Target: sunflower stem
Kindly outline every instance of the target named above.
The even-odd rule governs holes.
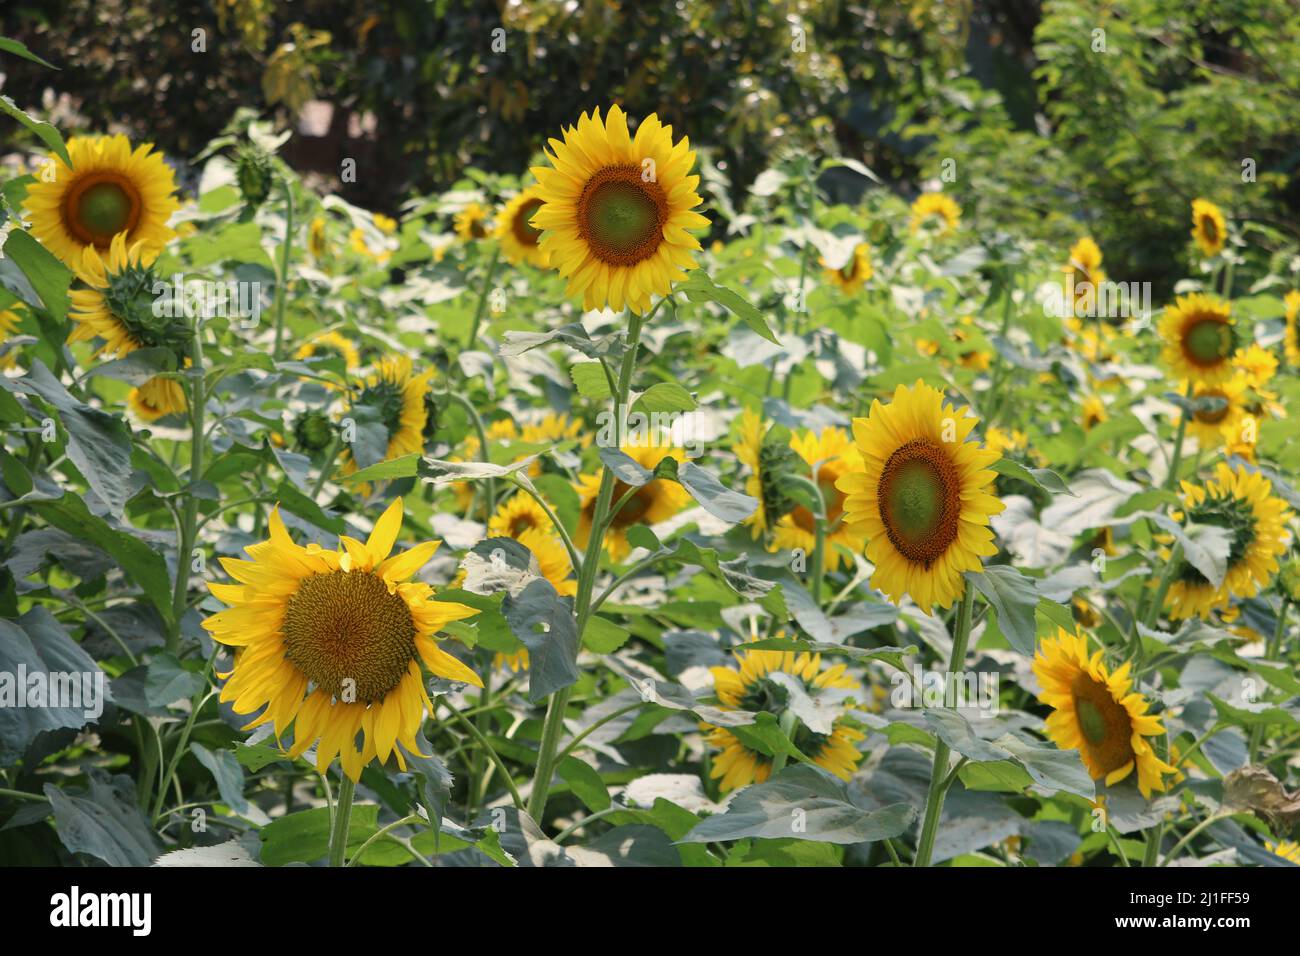
[[[320,472],[310,491],[309,497],[314,501],[325,484],[333,475],[337,458],[343,441],[341,432],[334,435],[323,459]]]
[[[951,785],[948,765],[952,750],[945,742],[937,738],[927,803],[916,855],[913,862],[913,867],[925,867],[929,866],[947,787]],[[964,666],[971,626],[974,587],[966,580],[957,616],[956,628],[948,668],[949,677]]]
[[[204,415],[206,402],[205,373],[203,361],[201,317],[196,317],[191,342],[191,386],[189,395],[191,428],[191,456],[187,490],[179,535],[172,606],[172,619],[167,637],[166,649],[173,654],[179,649],[182,618],[186,609],[189,578],[189,565],[196,540],[198,525],[198,500],[195,487],[202,475],[205,438]]]
[[[477,339],[486,304],[500,256],[500,245],[494,247],[481,288],[465,351],[472,351],[477,343]]]
[[[1177,481],[1182,459],[1184,439],[1189,416],[1189,411],[1185,407],[1181,412],[1174,447],[1174,451],[1169,470],[1164,483],[1164,490],[1172,490]],[[1190,401],[1193,395],[1193,384],[1189,382],[1185,391],[1184,397]]]
[[[274,361],[279,361],[281,357],[284,327],[285,308],[288,295],[288,277],[293,245],[294,207],[293,187],[289,178],[286,174],[281,178],[285,191],[285,229],[281,250],[280,267],[276,292],[275,313],[275,335],[273,353]]]
[[[343,773],[336,801],[329,845],[328,866],[333,867],[344,867],[344,860],[350,825],[350,820],[356,784],[347,774]]]

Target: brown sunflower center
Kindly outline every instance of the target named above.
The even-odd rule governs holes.
[[[1113,698],[1108,688],[1085,673],[1080,673],[1073,682],[1072,689],[1079,728],[1085,739],[1085,747],[1093,765],[1089,768],[1098,776],[1105,776],[1135,759],[1131,744],[1132,724],[1127,710]]]
[[[340,699],[368,703],[379,700],[399,684],[414,657],[416,628],[409,607],[400,595],[390,594],[386,583],[374,573],[338,571],[307,576],[287,603],[282,626],[287,659],[318,687]]]
[[[857,255],[855,253],[850,259],[848,263],[839,270],[840,277],[846,282],[851,281],[857,276],[859,263]]]
[[[1183,337],[1183,351],[1191,362],[1202,367],[1209,367],[1217,365],[1227,360],[1233,349],[1233,339],[1231,327],[1225,322],[1217,318],[1200,318],[1195,320],[1187,327]]]
[[[537,246],[542,230],[532,227],[530,220],[543,204],[540,200],[533,199],[524,203],[517,211],[511,225],[515,237],[523,246]]]
[[[537,527],[537,522],[531,514],[526,513],[515,516],[510,523],[509,528],[509,537],[517,539],[524,533]]]
[[[612,527],[623,529],[641,522],[654,503],[654,493],[651,489],[653,481],[638,488],[613,518]],[[631,486],[616,480],[612,499],[616,504],[631,490]]]
[[[663,239],[662,231],[669,214],[667,198],[658,182],[644,181],[640,168],[632,164],[603,167],[589,179],[578,200],[577,223],[580,234],[596,258],[609,265],[624,266],[634,265],[654,255]]]
[[[880,481],[879,512],[891,544],[908,560],[924,564],[928,568],[958,536],[961,501],[959,476],[950,456],[941,446],[927,439],[917,439],[904,444],[892,453],[886,463]]]
[[[1230,408],[1230,403],[1227,396],[1223,391],[1216,389],[1209,389],[1197,396],[1198,400],[1209,399],[1219,400],[1209,403],[1199,402],[1194,417],[1197,422],[1209,425],[1219,425],[1227,418]]]
[[[107,249],[116,233],[129,232],[138,224],[142,209],[141,197],[131,180],[112,172],[95,172],[80,179],[68,190],[63,209],[63,221],[69,232],[81,242]]]
[[[1212,216],[1203,216],[1201,222],[1201,227],[1205,237],[1208,241],[1213,242],[1217,240],[1218,236],[1218,229],[1217,224]]]

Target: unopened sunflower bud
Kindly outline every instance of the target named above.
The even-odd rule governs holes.
[[[255,146],[245,146],[240,148],[236,156],[236,178],[244,202],[251,207],[258,208],[269,195],[273,184],[274,172],[271,157],[263,150]]]

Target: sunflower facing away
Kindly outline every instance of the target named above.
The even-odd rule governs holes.
[[[837,286],[846,294],[853,294],[860,290],[866,282],[871,279],[874,271],[870,256],[870,246],[865,243],[860,243],[855,248],[847,263],[838,269],[825,268],[824,272],[825,280]],[[820,264],[826,265],[824,258]]]
[[[1235,470],[1224,461],[1216,465],[1214,477],[1202,486],[1183,480],[1184,515],[1187,522],[1197,525],[1215,525],[1225,529],[1230,537],[1227,570],[1222,584],[1216,587],[1189,563],[1181,560],[1167,594],[1166,607],[1172,619],[1179,620],[1198,615],[1206,618],[1212,610],[1228,607],[1233,597],[1249,598],[1258,593],[1278,570],[1280,557],[1286,552],[1289,540],[1286,524],[1292,516],[1284,501],[1272,494],[1272,484],[1266,477],[1239,464]]]
[[[477,202],[471,202],[455,215],[454,226],[457,236],[464,241],[471,241],[485,238],[491,234],[492,226],[488,211]]]
[[[697,266],[692,252],[701,249],[699,241],[686,230],[708,228],[709,220],[692,210],[702,202],[696,191],[700,177],[689,175],[696,159],[686,136],[674,144],[671,126],[663,126],[654,113],[639,124],[634,139],[629,133],[625,112],[615,104],[602,122],[599,109],[581,116],[576,127],[563,130],[564,142],[550,138],[550,165],[531,170],[539,183],[538,196],[545,205],[533,216],[533,224],[544,231],[539,245],[550,257],[550,265],[568,280],[566,296],[582,296],[584,310],[628,308],[642,315],[649,309],[651,295],[668,295],[672,282],[686,279],[685,272]]]
[[[388,442],[384,461],[422,451],[424,446],[423,432],[427,415],[425,396],[429,388],[430,371],[415,375],[409,358],[404,355],[384,356],[375,371],[356,392],[352,402],[353,406],[364,406],[377,409],[382,423],[387,430]],[[350,453],[345,451],[344,474],[352,474],[358,469]]]
[[[627,538],[627,530],[635,525],[652,525],[665,520],[682,510],[689,500],[689,494],[679,483],[665,479],[655,479],[636,489],[623,507],[610,520],[605,543],[610,558],[617,563],[632,551]],[[588,545],[600,481],[600,474],[580,475],[577,488],[582,504],[576,542],[586,549]],[[662,444],[643,443],[622,446],[621,450],[644,468],[652,471],[665,457],[673,457],[679,462],[687,460],[683,449]],[[632,488],[621,481],[615,481],[611,502],[611,510]]]
[[[412,752],[418,751],[415,736],[432,705],[425,690],[420,661],[436,676],[482,686],[477,674],[439,647],[432,636],[447,624],[478,613],[468,606],[434,600],[430,585],[410,580],[432,556],[440,542],[427,541],[399,554],[391,554],[402,523],[402,501],[399,497],[384,511],[365,543],[344,535],[338,550],[325,550],[314,544],[303,547],[293,543],[276,508],[269,519],[270,539],[245,549],[251,560],[221,558],[222,565],[237,584],[208,584],[212,594],[230,607],[203,621],[215,640],[238,649],[220,697],[242,715],[266,708],[246,729],[271,721],[278,739],[293,725],[293,742],[288,752],[295,759],[316,742],[316,767],[323,774],[337,756],[344,771],[355,782],[373,757],[385,762],[392,753],[404,770],[405,762],[395,743]]]
[[[165,347],[180,355],[188,350],[190,331],[184,319],[166,315],[167,309],[155,310],[156,297],[153,292],[156,276],[150,265],[157,254],[138,244],[127,248],[125,235],[120,234],[113,239],[104,259],[95,247],[87,246],[75,274],[86,287],[70,292],[70,317],[77,325],[68,338],[69,342],[87,341],[99,337],[104,343],[94,354],[121,357],[142,348]]]
[[[126,135],[110,136],[71,137],[66,144],[72,167],[52,154],[53,178],[38,176],[30,186],[24,204],[31,217],[33,234],[45,247],[75,270],[83,264],[83,250],[91,247],[105,253],[116,236],[123,236],[128,248],[138,245],[155,254],[176,235],[166,224],[179,207],[173,173],[151,144],[142,144],[133,151]]]
[[[1203,255],[1208,258],[1217,255],[1225,245],[1227,230],[1225,218],[1217,205],[1205,199],[1195,199],[1192,204],[1193,227],[1191,233],[1197,246]]]
[[[991,491],[996,474],[988,469],[1000,455],[967,438],[977,422],[966,407],[955,411],[940,391],[918,380],[914,387],[898,386],[889,404],[874,400],[868,418],[853,420],[853,434],[863,464],[839,478],[836,487],[845,494],[845,521],[849,529],[866,538],[866,555],[876,566],[870,583],[898,603],[906,593],[928,614],[935,603],[947,608],[964,590],[963,571],[981,569],[981,557],[996,553],[989,519],[1006,507]]]
[[[937,222],[940,226],[940,235],[947,234],[957,227],[960,220],[961,210],[957,203],[950,197],[942,193],[931,192],[920,195],[913,203],[911,207],[910,230],[914,233],[923,227]]]
[[[188,408],[184,389],[177,380],[160,376],[149,378],[143,385],[131,389],[127,399],[129,408],[144,422],[153,422],[169,414],[183,414]]]
[[[740,423],[740,436],[735,448],[736,457],[749,468],[745,491],[758,502],[756,509],[744,522],[751,528],[752,537],[756,539],[767,533],[773,524],[794,505],[781,492],[776,481],[778,470],[775,466],[780,462],[793,457],[793,453],[786,443],[777,443],[769,447],[765,440],[768,430],[761,416],[752,410],[747,409],[742,412]]]
[[[835,571],[845,559],[844,551],[854,553],[862,551],[865,541],[861,531],[851,527],[843,520],[846,495],[836,484],[842,476],[863,469],[862,457],[844,429],[829,426],[818,435],[810,431],[791,437],[790,446],[802,461],[801,473],[812,479],[812,467],[817,467],[815,481],[819,488],[826,511],[826,535],[824,549],[824,565],[827,571]],[[811,557],[816,544],[816,524],[814,514],[802,504],[796,504],[775,522],[770,551],[789,551],[798,548]]]
[[[1081,423],[1085,431],[1090,430],[1109,419],[1109,414],[1106,406],[1102,398],[1096,395],[1088,395],[1083,401],[1081,407]]]
[[[1043,639],[1035,656],[1032,669],[1042,688],[1038,700],[1054,709],[1045,721],[1049,737],[1061,750],[1078,749],[1084,765],[1094,780],[1103,779],[1107,787],[1126,779],[1136,769],[1138,787],[1144,797],[1167,789],[1162,775],[1176,773],[1175,768],[1158,757],[1147,739],[1165,734],[1159,715],[1148,714],[1149,704],[1141,693],[1133,692],[1128,661],[1111,674],[1103,662],[1101,649],[1089,656],[1086,637],[1059,629],[1056,637]]]
[[[780,718],[789,706],[790,688],[771,676],[777,673],[790,675],[801,683],[804,691],[813,697],[829,691],[860,690],[861,684],[845,672],[845,665],[841,663],[823,669],[820,654],[738,649],[732,652],[738,667],[710,667],[721,709],[771,713]],[[866,736],[841,717],[833,721],[830,734],[814,732],[799,721],[795,726],[792,743],[806,756],[841,779],[849,780],[862,757],[856,746]],[[704,724],[707,741],[722,752],[714,759],[710,776],[714,779],[721,778],[721,790],[726,791],[767,780],[772,770],[771,757],[747,747],[731,730]]]
[[[546,267],[549,261],[539,244],[542,231],[531,224],[532,218],[543,204],[536,185],[522,191],[508,202],[498,217],[496,233],[503,254],[509,262],[516,265],[526,262],[538,267]]]
[[[1175,304],[1167,308],[1158,328],[1164,341],[1162,356],[1174,377],[1206,385],[1217,385],[1233,375],[1232,359],[1237,347],[1234,326],[1229,304],[1211,296],[1193,293],[1176,299]]]

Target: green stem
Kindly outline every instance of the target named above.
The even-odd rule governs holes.
[[[286,221],[282,246],[275,307],[275,335],[273,353],[273,357],[277,362],[281,358],[285,311],[288,295],[289,268],[292,254],[294,219],[294,206],[293,185],[286,175],[282,180],[285,190],[286,201],[285,208]]]
[[[345,852],[348,839],[351,813],[356,784],[345,772],[341,781],[335,808],[329,846],[328,863],[329,867],[343,867]]]
[[[191,456],[188,482],[191,487],[187,493],[182,517],[176,564],[176,576],[173,595],[171,626],[166,646],[168,651],[174,653],[179,649],[182,618],[186,609],[189,578],[189,567],[198,529],[198,500],[193,486],[201,479],[203,471],[204,433],[204,417],[206,402],[202,344],[202,321],[196,318],[191,343],[192,382],[189,396],[191,427]]]
[[[952,782],[948,775],[948,764],[951,753],[950,747],[940,739],[936,738],[936,745],[926,809],[916,855],[913,862],[913,867],[924,867],[929,866],[947,787]],[[956,628],[948,667],[949,677],[964,665],[970,635],[974,589],[970,582],[966,580],[964,592],[958,610]]]
[[[1170,467],[1164,485],[1164,490],[1172,490],[1176,485],[1182,459],[1184,439],[1188,421],[1189,413],[1187,409],[1182,409],[1175,439],[1174,452]],[[1193,385],[1189,382],[1184,396],[1189,402],[1193,395]]]
[[[385,826],[372,835],[360,846],[358,850],[346,864],[347,867],[356,866],[368,848],[374,843],[381,839],[385,838],[394,830],[399,827],[418,823],[424,819],[416,813],[397,820]]]
[[[1194,827],[1174,845],[1159,865],[1163,867],[1168,866],[1193,839],[1214,823],[1231,815],[1229,812],[1219,814],[1212,814]]]
[[[333,475],[339,451],[343,442],[341,431],[335,434],[328,448],[319,473],[309,493],[309,497],[314,501],[324,485]]]
[[[484,278],[466,346],[467,351],[473,350],[476,346],[478,334],[495,271],[500,257],[500,248],[498,244],[494,249]]]
[[[511,775],[495,749],[478,728],[450,704],[444,697],[438,700],[451,712],[454,717],[475,740],[500,772],[504,778],[516,808],[523,809],[524,803]]]
[[[36,802],[45,802],[47,798],[42,795],[4,788],[0,788],[0,798],[8,798]]]

